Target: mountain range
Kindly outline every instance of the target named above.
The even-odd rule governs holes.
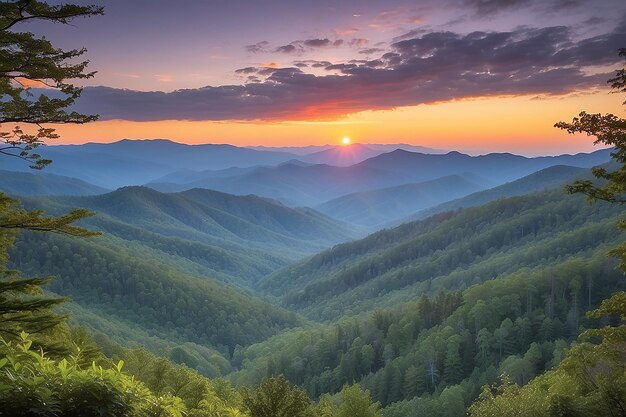
[[[151,169],[164,162],[156,157],[146,163],[146,176],[161,172],[149,186],[126,186],[110,192],[83,180],[46,173],[1,172],[0,189],[20,198],[22,206],[55,215],[80,206],[96,213],[79,223],[104,235],[87,239],[52,234],[22,233],[11,251],[9,267],[29,276],[53,276],[47,291],[72,298],[62,311],[71,314],[73,325],[86,326],[109,355],[137,345],[212,377],[225,377],[234,384],[250,386],[278,372],[304,388],[311,398],[339,392],[344,385],[357,381],[392,415],[418,415],[426,402],[433,409],[448,409],[452,391],[462,411],[465,390],[471,402],[483,385],[494,384],[502,372],[521,383],[557,364],[568,344],[587,325],[583,312],[624,286],[614,262],[605,254],[622,239],[614,229],[622,209],[612,204],[587,204],[582,196],[565,194],[563,186],[577,179],[591,179],[588,167],[608,162],[610,149],[587,154],[529,158],[508,154],[492,154],[474,157],[456,152],[434,155],[397,150],[342,167],[290,158],[276,163],[208,170],[182,166]],[[141,168],[127,168],[120,159],[115,178],[133,177]],[[99,152],[102,162],[90,171],[94,178],[109,156]],[[533,357],[532,367],[519,365]],[[333,148],[321,156],[331,158]]]
[[[555,165],[568,165],[576,167],[588,168],[605,163],[610,159],[610,150],[601,150],[588,154],[566,155],[547,157],[530,158],[509,154],[491,154],[475,157],[455,152],[444,154],[426,154],[395,150],[347,167],[339,167],[322,164],[311,165],[290,163],[272,167],[261,167],[226,177],[216,177],[212,172],[201,178],[196,177],[189,183],[171,176],[168,182],[148,183],[150,187],[165,191],[179,191],[192,188],[208,188],[239,195],[254,194],[272,198],[291,206],[316,206],[348,194],[432,180],[451,175],[471,175],[475,178],[480,178],[486,185],[493,186],[517,179],[541,169]]]
[[[467,195],[485,188],[485,181],[468,174],[463,176],[459,175],[452,175],[428,181],[349,194],[332,200],[315,207],[319,211],[340,220],[373,228],[403,218],[420,210]]]
[[[79,145],[59,145],[42,147],[37,150],[43,157],[55,161],[45,170],[49,173],[78,178],[104,188],[113,189],[128,185],[141,185],[155,180],[176,171],[212,171],[233,168],[241,168],[277,165],[290,160],[298,159],[308,162],[349,165],[387,151],[385,147],[376,149],[356,144],[350,153],[343,150],[353,147],[304,148],[304,154],[283,151],[279,149],[269,148],[261,150],[224,144],[206,144],[192,145],[174,142],[166,139],[132,140],[125,139],[111,143],[87,143]],[[4,158],[0,169],[15,171],[29,171],[28,164],[16,158]]]

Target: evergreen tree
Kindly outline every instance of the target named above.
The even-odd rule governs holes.
[[[71,84],[69,80],[94,77],[95,72],[86,72],[88,61],[76,62],[86,52],[85,48],[66,51],[56,48],[45,38],[38,38],[32,33],[15,31],[21,22],[36,20],[44,20],[68,25],[74,18],[102,14],[103,10],[101,6],[82,6],[69,4],[57,5],[50,5],[45,2],[34,0],[0,1],[0,125],[11,124],[9,130],[0,131],[0,141],[5,142],[0,148],[0,154],[16,157],[30,162],[32,168],[40,169],[51,162],[32,151],[49,139],[54,139],[58,137],[53,128],[45,127],[46,123],[84,123],[95,120],[96,116],[65,111],[80,95],[82,89]],[[36,97],[31,91],[32,86],[50,88],[60,92],[61,96],[50,97],[40,92]],[[18,124],[26,124],[29,128],[23,128]]]
[[[74,222],[92,214],[85,210],[75,210],[65,215],[58,217],[45,217],[41,211],[27,211],[19,208],[16,201],[0,193],[0,335],[6,339],[16,339],[23,330],[36,336],[62,322],[64,318],[50,309],[65,300],[63,298],[47,296],[43,292],[40,287],[49,282],[47,278],[21,278],[17,271],[7,269],[8,251],[13,244],[18,232],[23,231],[49,232],[73,236],[93,236],[98,234],[73,225]]]
[[[36,38],[32,33],[14,31],[20,23],[32,20],[44,20],[65,24],[71,22],[74,18],[102,14],[102,8],[98,6],[81,6],[68,4],[55,6],[36,0],[0,1],[0,125],[10,123],[21,123],[33,126],[36,132],[24,130],[18,125],[7,131],[0,131],[0,140],[4,142],[0,147],[0,154],[19,158],[29,161],[33,169],[40,169],[51,162],[32,152],[46,140],[58,137],[53,129],[44,127],[45,123],[83,123],[95,120],[95,116],[84,115],[64,111],[79,97],[81,90],[67,81],[92,77],[94,73],[86,72],[87,61],[77,63],[75,59],[84,53],[85,49],[66,51],[56,48],[45,38]],[[7,269],[8,251],[19,231],[51,232],[74,236],[91,236],[96,234],[71,224],[92,214],[85,210],[75,210],[58,218],[44,216],[42,211],[26,211],[19,208],[17,202],[0,193],[0,317],[0,335],[15,338],[23,330],[33,333],[40,333],[61,322],[63,318],[49,310],[64,299],[45,296],[39,288],[49,280],[39,278],[21,279],[17,273]],[[42,93],[36,98],[29,91],[32,85],[55,89],[63,93],[64,98],[51,98]]]
[[[449,340],[444,361],[443,380],[450,385],[455,385],[463,379],[463,367],[459,351],[459,338],[457,335]]]

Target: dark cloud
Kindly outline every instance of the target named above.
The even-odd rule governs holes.
[[[316,68],[324,68],[332,64],[328,61],[316,61],[311,64],[311,67]]]
[[[83,112],[100,114],[102,119],[121,119],[142,121],[174,119],[185,120],[286,120],[332,118],[362,110],[383,109],[471,97],[511,95],[552,95],[565,94],[604,85],[609,74],[589,74],[584,67],[616,64],[620,62],[617,52],[626,37],[626,25],[622,25],[611,32],[603,35],[577,40],[567,27],[551,27],[540,29],[524,28],[509,32],[476,32],[465,34],[446,32],[434,32],[393,43],[378,59],[353,61],[333,64],[321,61],[299,61],[312,67],[322,66],[331,72],[324,75],[307,74],[297,65],[287,68],[241,68],[240,74],[256,77],[243,85],[228,85],[164,92],[142,92],[102,87],[86,87],[76,109]]]
[[[330,39],[325,38],[323,39],[309,39],[302,42],[304,46],[312,48],[316,48],[329,46],[331,43]]]
[[[332,64],[332,63],[328,61],[310,60],[305,60],[301,61],[296,61],[292,64],[296,67],[301,68],[311,67],[314,68],[324,68]]]
[[[253,53],[266,52],[269,45],[269,41],[262,41],[256,43],[252,45],[246,45],[245,48],[247,51]]]
[[[256,67],[246,67],[244,68],[243,68],[235,70],[235,73],[238,74],[250,74],[258,72],[258,68]]]
[[[277,47],[274,51],[275,52],[280,52],[290,54],[288,53],[293,53],[299,50],[300,49],[293,44],[287,44],[289,45],[285,45]]]
[[[369,49],[364,49],[359,51],[358,53],[360,54],[364,54],[369,55],[377,53],[384,52],[385,50],[381,48],[367,48]]]
[[[513,10],[524,8],[533,9],[535,13],[543,14],[547,12],[554,13],[562,13],[567,10],[589,5],[592,1],[588,0],[461,0],[463,5],[472,9],[477,16],[489,17],[502,11]],[[610,0],[617,3],[623,0]]]
[[[344,42],[341,38],[333,41],[327,38],[322,39],[314,39],[300,40],[294,41],[288,44],[280,46],[274,49],[273,48],[273,52],[279,53],[294,54],[298,54],[303,53],[308,50],[311,50],[317,48],[322,48],[332,46],[336,47],[341,46]]]
[[[596,16],[593,16],[581,23],[584,25],[595,26],[606,23],[608,19]]]
[[[410,31],[399,36],[393,38],[393,42],[397,42],[402,40],[415,38],[425,34],[429,32],[424,29],[415,29]]]

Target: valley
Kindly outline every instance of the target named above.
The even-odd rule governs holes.
[[[482,384],[497,382],[498,370],[508,370],[514,358],[524,357],[527,373],[511,374],[522,383],[554,365],[585,320],[578,305],[593,306],[623,285],[607,252],[623,239],[613,228],[622,211],[611,203],[589,205],[579,196],[566,196],[563,186],[592,176],[585,166],[609,162],[609,151],[539,159],[505,156],[509,176],[490,176],[482,161],[501,157],[414,154],[402,150],[402,163],[385,152],[352,166],[311,165],[297,160],[263,168],[235,167],[209,172],[176,171],[156,179],[195,178],[193,186],[210,180],[244,184],[260,194],[236,195],[204,188],[157,192],[163,183],[147,181],[145,186],[126,186],[110,192],[73,178],[44,173],[7,172],[4,192],[15,195],[26,209],[58,215],[78,206],[96,214],[80,221],[81,226],[101,232],[103,236],[88,239],[24,233],[10,252],[10,266],[27,275],[54,276],[46,291],[71,298],[62,310],[71,314],[73,324],[88,328],[100,344],[139,345],[212,378],[225,377],[237,386],[252,386],[277,373],[302,386],[311,398],[339,392],[346,383],[356,380],[384,407],[385,415],[409,415],[424,407],[449,401],[445,395],[429,397],[435,389],[473,398]],[[309,193],[304,202],[346,193],[313,208],[289,206],[275,198],[285,192],[285,180]],[[331,182],[328,176],[307,176],[285,175],[285,168],[297,172],[312,168],[345,178],[331,189],[315,185]],[[466,164],[445,162],[454,169],[431,172],[430,158],[461,158]],[[253,179],[276,169],[281,182],[273,183],[262,176],[256,189]],[[378,185],[426,178],[444,173],[444,177],[384,188]],[[449,172],[471,169],[475,157],[480,168],[460,175]],[[149,140],[132,146],[149,148],[155,145]],[[346,177],[341,169],[356,173]]]
[[[403,0],[369,1],[112,1],[66,3],[41,0],[0,0],[0,417],[626,417],[626,120],[622,116],[626,86],[626,3],[622,0],[583,1]]]

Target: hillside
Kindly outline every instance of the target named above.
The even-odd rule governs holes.
[[[294,314],[271,304],[251,294],[216,281],[209,276],[180,267],[170,258],[132,243],[109,236],[90,239],[73,239],[55,235],[23,234],[11,252],[11,266],[26,274],[52,276],[55,280],[46,288],[55,293],[71,297],[75,322],[99,328],[99,322],[107,322],[126,338],[122,341],[127,345],[151,338],[177,345],[189,342],[206,345],[219,350],[224,356],[237,345],[243,345],[262,340],[284,328],[302,323]],[[124,332],[124,328],[139,328],[140,332]],[[128,323],[123,326],[115,326],[115,323]]]
[[[263,280],[258,287],[263,290],[280,297],[284,305],[317,319],[334,320],[346,314],[354,314],[404,301],[439,288],[457,289],[524,268],[532,268],[538,265],[547,266],[564,258],[618,242],[620,238],[613,228],[621,210],[608,204],[587,205],[581,196],[567,196],[564,192],[557,190],[500,200],[481,206],[444,214],[375,233],[361,240],[338,245],[309,259],[278,271]]]
[[[305,388],[311,397],[338,392],[344,384],[357,381],[384,406],[384,416],[412,416],[437,411],[438,415],[462,415],[484,385],[497,383],[502,372],[509,375],[513,383],[524,384],[558,364],[581,328],[598,326],[598,322],[584,317],[584,310],[596,307],[603,298],[626,287],[615,260],[607,257],[608,250],[623,240],[615,231],[615,223],[623,211],[611,204],[588,205],[582,196],[571,196],[558,189],[495,201],[484,205],[435,216],[370,235],[364,239],[337,246],[269,277],[259,286],[281,297],[285,306],[301,311],[311,317],[329,322],[309,329],[292,329],[241,350],[233,359],[240,369],[228,377],[237,384],[251,385],[274,373],[282,373]]]
[[[470,176],[453,175],[429,181],[350,194],[327,202],[314,208],[319,211],[335,218],[351,223],[372,227],[387,223],[404,217],[419,210],[426,208],[484,189],[479,179],[472,181]]]
[[[175,194],[160,193],[146,187],[125,187],[104,195],[79,197],[52,197],[24,200],[28,207],[45,207],[50,213],[60,213],[74,207],[86,208],[97,213],[95,217],[85,220],[85,224],[134,245],[138,245],[158,251],[164,257],[176,256],[185,264],[190,262],[196,267],[201,266],[204,272],[216,278],[245,285],[289,262],[334,244],[358,236],[356,230],[308,209],[292,209],[254,196],[240,197],[201,189]]]
[[[538,191],[561,187],[577,179],[590,177],[592,173],[587,169],[561,165],[546,168],[519,179],[502,185],[478,192],[456,199],[442,203],[432,207],[421,210],[414,214],[405,218],[401,222],[408,222],[423,219],[441,212],[457,210],[463,208],[481,205],[497,199],[522,195]]]
[[[0,170],[0,191],[10,195],[19,196],[52,195],[92,195],[101,194],[111,191],[79,179],[46,173],[19,172]]]
[[[372,394],[373,399],[385,406],[384,416],[444,415],[463,416],[465,408],[479,395],[482,386],[497,383],[502,373],[507,373],[515,383],[522,384],[559,363],[563,357],[570,341],[575,339],[581,328],[597,326],[597,322],[585,318],[583,311],[598,305],[604,297],[625,287],[620,271],[615,269],[616,261],[606,257],[606,246],[594,241],[590,248],[560,257],[558,248],[545,253],[546,258],[535,261],[532,267],[522,267],[497,275],[485,270],[475,276],[473,284],[461,292],[429,291],[405,301],[355,317],[348,316],[329,324],[303,329],[291,329],[264,341],[239,350],[233,359],[240,369],[228,377],[237,384],[251,385],[274,373],[283,373],[292,381],[304,387],[312,398],[328,393],[339,392],[344,385],[357,381]]]
[[[163,194],[146,187],[127,187],[102,195],[73,197],[67,196],[23,198],[23,203],[28,209],[41,208],[52,214],[64,212],[73,207],[82,207],[95,211],[96,215],[82,222],[84,226],[105,232],[103,236],[89,239],[74,239],[59,235],[27,233],[21,235],[11,254],[11,267],[30,275],[53,276],[54,280],[48,290],[71,298],[73,303],[66,308],[72,312],[74,322],[103,333],[125,345],[141,344],[155,351],[183,346],[188,355],[205,358],[190,365],[213,377],[230,371],[229,357],[234,348],[263,340],[287,328],[306,323],[299,316],[256,295],[249,289],[255,281],[291,261],[353,236],[354,230],[310,209],[292,209],[256,196],[240,197],[213,191],[196,189],[176,194]]]

